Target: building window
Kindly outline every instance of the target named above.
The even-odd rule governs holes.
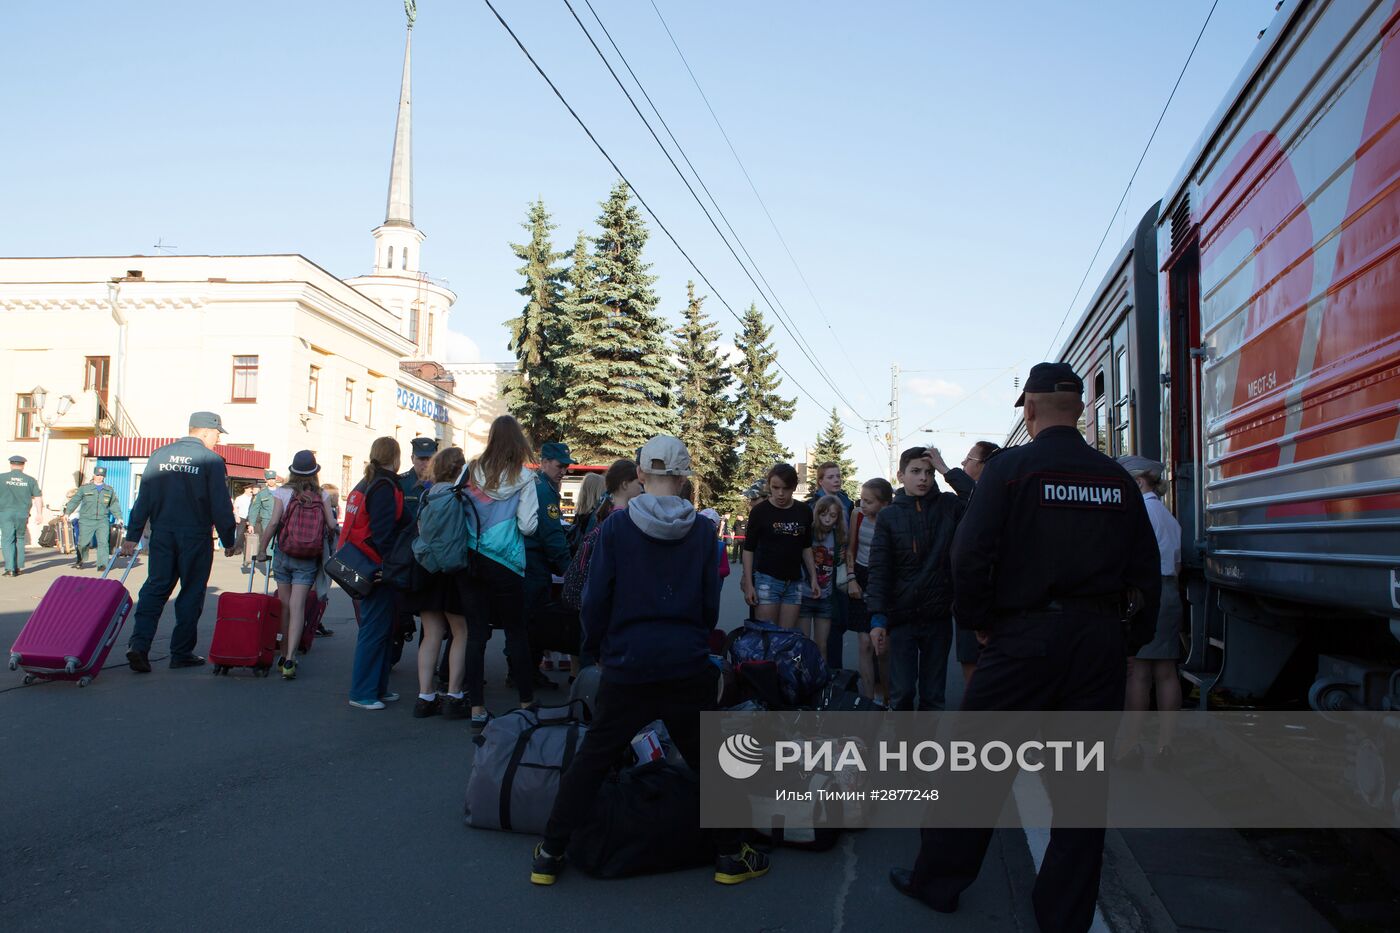
[[[434,324],[436,319],[430,311],[427,317],[427,336],[425,346],[425,355],[429,357],[433,356]]]
[[[232,402],[239,403],[257,402],[258,356],[254,355],[233,357]]]
[[[344,407],[344,418],[348,421],[353,420],[354,391],[355,381],[347,378],[345,382]]]
[[[97,394],[104,408],[109,407],[110,356],[89,356],[85,358],[84,383],[84,392],[91,391]]]
[[[388,247],[388,262],[387,267],[392,270],[394,258],[394,251],[392,245]]]
[[[416,301],[410,304],[408,319],[408,332],[407,336],[417,345],[419,338],[419,303]]]
[[[348,497],[349,493],[353,488],[352,479],[352,457],[348,456],[342,456],[342,481],[341,485],[342,495]]]
[[[374,415],[374,389],[367,388],[365,392],[366,406],[365,425],[372,428]]]
[[[312,364],[309,370],[309,378],[307,407],[309,412],[316,412],[318,409],[319,397],[319,390],[320,368]]]
[[[39,437],[40,431],[39,410],[31,393],[17,394],[15,433],[15,440],[33,439]]]
[[[407,269],[408,253],[408,248],[406,247],[402,249],[401,264],[401,268],[405,270]]]

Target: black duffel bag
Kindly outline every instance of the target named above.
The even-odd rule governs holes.
[[[534,651],[555,651],[573,655],[580,655],[582,636],[579,610],[570,607],[560,599],[551,599],[536,607],[527,620],[529,644]]]
[[[569,861],[591,876],[601,878],[618,878],[680,870],[714,863],[715,851],[708,833],[700,829],[700,788],[694,773],[658,759],[611,775],[599,789],[591,812],[573,832],[567,854]]]

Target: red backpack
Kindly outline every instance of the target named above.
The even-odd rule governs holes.
[[[297,494],[290,499],[283,514],[277,536],[277,548],[290,557],[314,558],[322,556],[327,529],[320,491],[306,491]]]
[[[345,505],[345,519],[342,524],[336,547],[337,551],[347,544],[352,544],[360,551],[378,563],[382,563],[384,557],[367,544],[370,534],[369,518],[366,500],[367,492],[378,483],[385,483],[390,485],[395,495],[395,521],[401,521],[403,513],[403,493],[398,484],[382,476],[375,479],[362,490],[355,488],[347,498]]]

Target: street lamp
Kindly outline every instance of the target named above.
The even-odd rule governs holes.
[[[45,481],[45,472],[50,430],[54,419],[45,414],[45,408],[48,397],[48,392],[43,386],[36,386],[30,393],[34,404],[37,409],[41,427],[41,442],[39,464],[39,480],[42,487]],[[75,401],[72,395],[65,394],[59,398],[56,409],[56,417],[62,417],[68,413]]]

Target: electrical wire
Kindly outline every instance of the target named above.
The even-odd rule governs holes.
[[[690,256],[654,210],[628,178],[621,168],[532,55],[519,37],[490,0],[482,0],[555,95],[606,160],[631,191],[656,224],[686,261],[730,314],[742,325],[744,320],[733,308]],[[820,407],[828,407],[810,392],[774,357],[771,362],[782,372],[798,391]]]
[[[867,396],[873,395],[861,372],[847,352],[844,344],[834,330],[822,306],[743,162],[687,60],[670,28],[655,2],[651,0],[651,5],[720,132],[754,195],[764,212],[777,237],[843,356],[855,374]]]
[[[899,439],[900,443],[927,429],[932,427],[934,423],[965,402],[979,395],[1007,373],[1017,369],[1022,364],[1018,361],[1003,369],[972,392],[965,395],[920,426]]]
[[[622,92],[683,183],[746,276],[812,367],[838,398],[858,418],[862,417],[823,366],[817,362],[814,353],[792,324],[790,317],[779,301],[776,306],[741,258],[663,142],[606,56],[575,10],[570,0],[562,1]],[[589,8],[618,55],[671,138],[673,143],[712,202],[754,269],[776,299],[776,294],[709,191],[657,109],[590,3]]]
[[[1046,359],[1051,359],[1056,347],[1056,342],[1076,304],[1078,298],[1111,231],[1158,131],[1180,84],[1220,1],[1214,0],[1170,92],[1122,195],[1061,321],[1044,355]]]

